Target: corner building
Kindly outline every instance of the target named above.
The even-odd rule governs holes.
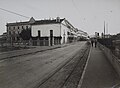
[[[78,30],[72,26],[73,25],[69,23],[65,18],[61,19],[58,17],[55,19],[38,20],[36,20],[32,17],[29,21],[24,22],[10,23],[9,23],[6,25],[7,27],[8,40],[13,42],[13,43],[17,42],[21,42],[26,41],[20,38],[19,34],[20,34],[22,30],[30,29],[31,35],[29,40],[26,40],[27,41],[28,45],[39,46],[49,46],[61,44],[75,42],[77,39],[77,32]]]

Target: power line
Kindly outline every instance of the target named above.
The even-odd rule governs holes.
[[[30,18],[30,17],[25,16],[15,12],[8,10],[1,8],[0,9],[2,10],[13,14],[21,16],[21,17]]]
[[[80,15],[80,11],[76,5],[74,1],[75,0],[72,0],[72,2],[75,8],[78,12]]]
[[[75,0],[72,0],[72,3],[74,7],[78,13],[79,16],[81,13],[79,9],[76,5],[74,1]],[[81,19],[80,15],[79,17],[78,15],[79,19]],[[86,20],[86,18],[83,19]],[[83,30],[85,29],[83,28],[82,28]]]

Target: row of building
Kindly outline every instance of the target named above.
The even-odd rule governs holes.
[[[55,19],[36,20],[32,17],[31,17],[29,21],[19,22],[11,23],[7,23],[6,28],[7,26],[7,41],[11,43],[11,44],[18,43],[22,43],[24,40],[28,45],[41,46],[49,46],[61,44],[74,42],[78,40],[78,39],[82,37],[86,37],[88,36],[86,32],[79,30],[72,25],[69,21],[64,18],[62,19],[59,17],[58,17]]]

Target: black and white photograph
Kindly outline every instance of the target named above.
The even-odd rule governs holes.
[[[0,0],[0,88],[120,88],[120,0]]]

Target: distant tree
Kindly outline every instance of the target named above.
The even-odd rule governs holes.
[[[0,38],[0,45],[3,46],[3,45],[6,41],[7,40],[6,37],[2,37],[4,38]]]
[[[29,40],[31,37],[31,29],[29,28],[27,29],[23,29],[21,33],[20,32],[20,37],[24,40]]]

